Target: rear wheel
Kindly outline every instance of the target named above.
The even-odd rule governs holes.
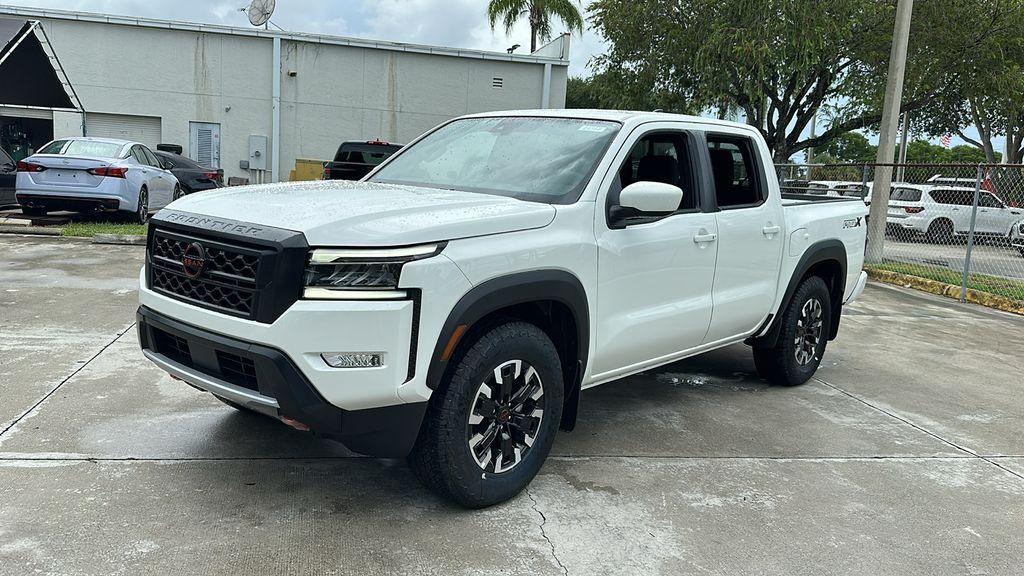
[[[832,319],[830,297],[827,285],[821,277],[813,276],[801,282],[780,318],[781,328],[776,344],[771,347],[753,347],[755,365],[760,375],[774,384],[792,386],[803,384],[814,374],[820,364],[827,342]]]
[[[945,219],[939,219],[932,222],[929,226],[926,235],[927,239],[934,243],[947,244],[952,242],[954,235],[954,227],[952,222]]]
[[[144,224],[149,220],[149,207],[148,190],[144,186],[140,191],[137,205],[137,209],[133,216],[134,223]]]
[[[544,332],[534,325],[518,321],[512,321],[493,328],[474,342],[457,361],[455,368],[433,395],[419,436],[407,461],[415,474],[429,489],[466,507],[481,508],[505,501],[523,490],[535,476],[549,453],[557,431],[561,415],[563,388],[561,365],[555,346]]]

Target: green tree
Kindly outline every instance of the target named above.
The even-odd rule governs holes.
[[[968,3],[969,19],[949,19],[950,34],[969,33],[971,28],[985,28],[989,33],[975,37],[970,47],[969,58],[962,61],[951,61],[946,64],[956,73],[950,76],[950,88],[913,118],[914,127],[929,135],[956,134],[983,153],[986,162],[999,162],[998,147],[1006,149],[1009,163],[1024,162],[1024,0],[976,0]],[[924,10],[937,10],[934,4],[943,5],[951,0],[924,4]],[[967,134],[966,127],[975,127],[978,137]],[[1003,136],[1002,147],[998,141],[998,136]]]
[[[487,10],[490,25],[493,30],[500,20],[508,34],[520,18],[527,17],[531,32],[531,40],[530,49],[531,53],[537,50],[538,38],[547,39],[551,37],[552,18],[558,17],[571,31],[582,33],[583,29],[583,19],[577,3],[570,0],[490,0]]]
[[[816,160],[823,162],[827,158],[837,162],[852,163],[872,163],[876,160],[877,146],[871,144],[863,134],[856,132],[850,132],[845,134],[838,136],[827,144],[823,151],[826,156],[818,156]]]
[[[823,3],[806,0],[596,0],[590,6],[592,27],[608,41],[609,50],[595,60],[595,69],[625,75],[628,83],[675,92],[700,109],[717,108],[724,102],[741,110],[746,122],[761,130],[779,163],[808,147],[822,148],[832,140],[850,131],[878,126],[894,20],[895,0],[832,0]],[[915,5],[902,110],[919,110],[937,100],[973,62],[973,47],[1010,20],[1011,0],[931,0]],[[826,129],[814,138],[802,136],[815,114],[826,121]]]
[[[666,90],[651,90],[646,87],[630,82],[628,77],[606,71],[586,78],[570,77],[567,83],[566,108],[585,108],[635,110],[660,110],[677,113],[694,113],[698,111],[691,107],[679,94]]]

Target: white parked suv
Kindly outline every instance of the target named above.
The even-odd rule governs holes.
[[[828,341],[836,337],[843,306],[862,292],[866,207],[856,199],[782,199],[768,148],[757,131],[743,124],[668,114],[577,110],[541,110],[472,115],[445,123],[398,152],[359,182],[325,181],[227,189],[181,199],[155,216],[150,226],[146,265],[140,276],[139,336],[145,355],[169,373],[239,408],[267,414],[291,426],[339,440],[355,451],[380,457],[406,457],[419,478],[434,490],[468,507],[486,506],[510,498],[527,485],[544,462],[559,429],[573,429],[582,390],[726,345],[751,344],[759,372],[773,383],[803,384],[817,369]]]
[[[887,217],[887,228],[925,235],[929,241],[940,243],[951,242],[955,237],[967,235],[970,231],[975,191],[973,187],[958,187],[943,185],[893,183]],[[996,196],[990,192],[982,190],[980,194],[977,214],[975,218],[975,235],[1009,239],[1014,225],[1024,217],[1024,210],[1007,206]]]

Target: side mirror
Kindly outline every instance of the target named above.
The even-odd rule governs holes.
[[[631,208],[641,213],[665,213],[677,210],[683,198],[683,190],[676,186],[659,182],[641,181],[629,185],[620,192],[619,205],[625,208]]]
[[[173,167],[169,162],[165,161],[161,161],[161,167],[163,170],[170,171]]]
[[[677,210],[683,199],[683,192],[681,188],[668,184],[650,181],[641,181],[629,185],[620,192],[618,205],[612,206],[609,211],[609,223],[612,228],[621,229],[630,224],[640,224],[654,221]]]

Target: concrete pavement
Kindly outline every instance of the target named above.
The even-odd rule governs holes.
[[[527,492],[506,504],[473,513],[453,507],[419,486],[401,461],[367,459],[264,418],[235,412],[209,396],[174,381],[141,358],[132,326],[142,249],[45,239],[0,236],[0,574],[70,574],[1017,574],[1024,563],[1024,404],[1021,371],[1023,318],[873,284],[848,311],[838,340],[830,344],[817,379],[795,389],[769,387],[757,377],[746,347],[729,348],[586,391],[576,432],[559,435],[551,458]]]

